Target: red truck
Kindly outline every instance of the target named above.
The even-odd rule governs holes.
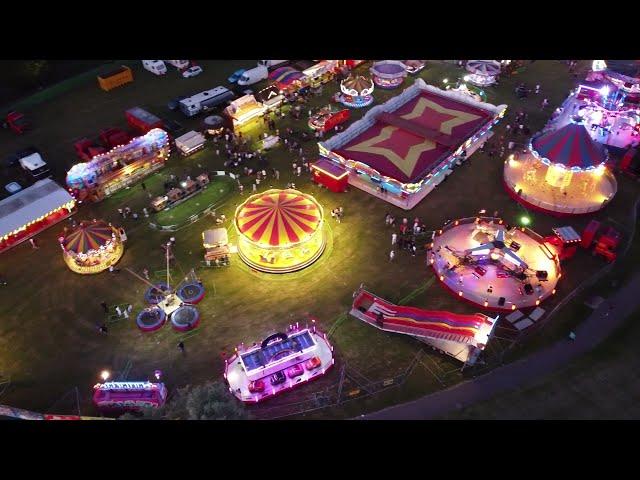
[[[22,134],[31,128],[31,124],[23,114],[18,112],[13,111],[8,113],[3,124],[3,128],[9,128],[13,131],[18,134]]]
[[[338,125],[348,121],[350,117],[350,109],[335,110],[330,107],[332,106],[328,106],[320,110],[309,119],[308,126],[314,130],[319,130],[323,132],[328,132]]]
[[[164,124],[163,120],[147,111],[139,107],[135,107],[125,111],[125,114],[128,124],[143,135],[155,128],[163,128]]]

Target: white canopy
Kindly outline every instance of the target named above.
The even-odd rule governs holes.
[[[45,179],[37,182],[33,185],[1,201],[0,202],[0,237],[12,234],[17,230],[29,223],[54,211],[69,203],[74,201],[73,197],[63,188],[50,179]]]

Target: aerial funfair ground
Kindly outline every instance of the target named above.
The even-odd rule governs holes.
[[[362,118],[345,130],[319,145],[321,155],[347,168],[350,172],[349,183],[402,208],[411,209],[450,174],[456,166],[465,161],[489,136],[490,129],[504,114],[507,105],[497,106],[475,100],[459,92],[442,90],[426,84],[422,79],[417,79],[413,85],[383,104],[373,108]]]

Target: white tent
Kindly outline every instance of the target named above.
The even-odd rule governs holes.
[[[37,182],[33,185],[5,199],[0,202],[0,238],[14,234],[20,229],[28,224],[41,218],[66,205],[73,205],[74,199],[66,190],[50,179],[45,179]]]

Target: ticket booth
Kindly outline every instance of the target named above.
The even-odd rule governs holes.
[[[333,192],[340,193],[347,190],[349,173],[344,167],[330,160],[322,158],[311,165],[312,181],[317,184],[324,186]]]

